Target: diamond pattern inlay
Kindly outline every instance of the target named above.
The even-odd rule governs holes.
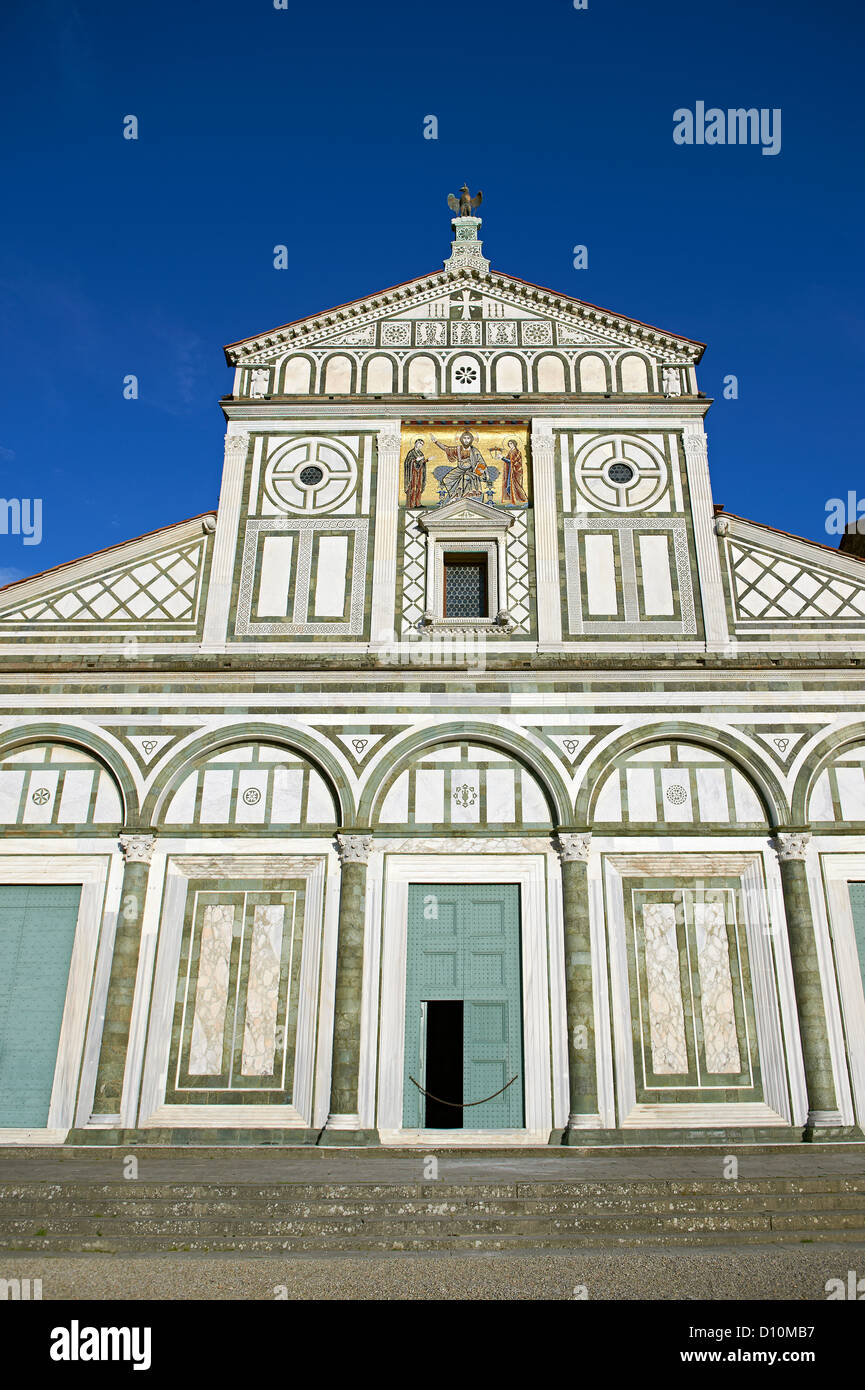
[[[0,621],[48,623],[55,622],[147,622],[191,620],[195,617],[198,599],[199,578],[204,542],[197,539],[185,545],[178,546],[145,560],[86,580],[63,590],[58,588],[35,602],[3,613]]]
[[[731,543],[729,549],[737,603],[741,616],[752,619],[861,619],[865,614],[865,589],[838,576],[782,557],[769,551],[746,549]]]

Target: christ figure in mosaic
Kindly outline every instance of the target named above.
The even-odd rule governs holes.
[[[418,437],[404,459],[404,484],[407,508],[419,508],[423,505],[421,500],[426,482],[428,460],[424,453],[424,440]]]
[[[516,440],[510,438],[507,442],[507,450],[492,449],[492,453],[499,457],[503,465],[502,492],[502,504],[524,505],[528,502],[524,486],[524,467],[522,455]]]
[[[433,443],[444,453],[452,466],[448,469],[437,469],[434,474],[439,480],[443,490],[449,500],[473,496],[483,498],[485,491],[490,491],[495,474],[490,472],[481,452],[476,446],[472,432],[464,429],[455,446],[444,445],[432,435]]]

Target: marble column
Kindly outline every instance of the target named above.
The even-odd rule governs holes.
[[[588,872],[591,833],[559,833],[557,837],[561,862],[563,895],[566,1011],[568,1035],[569,1101],[568,1127],[561,1141],[566,1144],[584,1143],[584,1130],[598,1125],[598,1098]]]
[[[364,949],[366,892],[368,860],[374,843],[370,835],[338,833],[336,839],[341,868],[330,1107],[327,1123],[319,1138],[319,1144],[366,1144],[378,1142],[377,1131],[361,1129],[358,1098],[359,1092],[360,1042]]]
[[[838,1103],[833,1073],[826,1016],[805,862],[810,832],[778,832],[774,838],[779,861],[804,1065],[808,1105],[806,1138],[816,1129],[838,1126]]]
[[[123,1083],[138,962],[142,921],[151,860],[156,837],[150,832],[122,833],[119,838],[125,865],[104,1020],[93,1107],[94,1119],[114,1119],[119,1123]]]

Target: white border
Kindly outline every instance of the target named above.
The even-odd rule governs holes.
[[[865,1123],[865,1002],[848,884],[865,880],[865,853],[834,853],[819,855],[822,872],[822,889],[818,878],[818,899],[819,923],[826,929],[831,961],[832,944],[834,949],[840,998],[840,1013],[827,1011],[827,1015],[841,1032],[842,1072],[835,1068],[843,1124]],[[845,1051],[849,1072],[843,1062]]]
[[[547,929],[547,854],[440,854],[410,853],[384,855],[380,1032],[378,1051],[377,1127],[383,1144],[432,1144],[446,1135],[448,1144],[496,1145],[546,1142],[553,1127],[552,1089],[561,1105],[562,1049],[561,1028],[554,1030],[556,1045],[551,1051],[549,972],[548,965],[553,932]],[[408,889],[409,883],[461,883],[518,883],[521,890],[523,1012],[524,1130],[440,1131],[402,1128],[407,948]],[[367,1072],[374,1064],[372,1029],[368,1021],[365,1035]],[[362,1094],[368,1100],[370,1087],[367,1075]],[[370,1122],[361,1114],[361,1126]],[[567,1086],[566,1059],[563,1083]],[[555,1075],[551,1077],[550,1057]]]
[[[785,1064],[781,1002],[782,980],[793,998],[788,959],[772,949],[782,932],[778,929],[784,920],[778,895],[770,890],[763,894],[763,857],[759,851],[726,853],[718,846],[710,853],[658,850],[654,852],[635,849],[605,856],[604,870],[610,949],[610,984],[615,1024],[613,1042],[620,1128],[698,1128],[789,1125],[794,1123]],[[638,874],[648,882],[654,877],[727,875],[741,878],[759,1054],[765,1102],[638,1104],[632,1038],[623,878],[626,873]]]
[[[74,938],[47,1123],[45,1127],[0,1129],[0,1144],[61,1143],[76,1117],[76,1096],[80,1085],[82,1104],[95,1085],[114,935],[124,867],[118,847],[111,841],[94,842],[103,853],[77,852],[66,841],[61,850],[55,842],[43,840],[24,849],[14,856],[0,856],[0,885],[81,884],[81,896]],[[103,923],[105,928],[97,967],[97,955]],[[93,840],[78,843],[92,852]],[[92,996],[93,1010],[88,1027]]]
[[[329,1085],[329,1074],[322,1076],[320,1044],[327,1033],[326,1020],[320,1016],[321,999],[333,993],[334,980],[321,963],[330,964],[334,912],[339,908],[332,892],[327,893],[329,912],[325,905],[326,890],[335,884],[331,864],[336,858],[331,839],[282,842],[231,840],[159,841],[151,869],[152,892],[148,889],[124,1093],[124,1127],[263,1128],[312,1128],[322,1083]],[[292,1104],[166,1104],[167,1074],[188,880],[193,877],[207,877],[211,863],[214,878],[303,878],[306,889]],[[139,1071],[141,1076],[139,1115],[135,1118],[135,1095]]]

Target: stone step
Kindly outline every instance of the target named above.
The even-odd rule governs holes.
[[[72,1235],[52,1237],[33,1237],[22,1243],[3,1242],[4,1253],[176,1253],[318,1254],[337,1251],[352,1252],[517,1251],[603,1249],[638,1246],[663,1247],[798,1246],[811,1243],[865,1246],[862,1230],[826,1229],[817,1237],[803,1237],[800,1232],[755,1230],[734,1231],[714,1229],[703,1231],[662,1230],[620,1232],[554,1233],[539,1239],[537,1235],[483,1236],[438,1234],[428,1237],[319,1236],[286,1238],[260,1237],[214,1238],[129,1235],[86,1239]]]
[[[621,1196],[580,1195],[542,1199],[468,1197],[418,1200],[409,1198],[363,1200],[357,1197],[330,1200],[260,1199],[254,1196],[179,1198],[169,1193],[144,1198],[134,1191],[123,1200],[116,1195],[81,1193],[54,1197],[50,1202],[36,1196],[2,1196],[2,1217],[37,1220],[45,1216],[113,1219],[215,1218],[240,1216],[258,1219],[351,1217],[449,1217],[463,1212],[508,1218],[520,1215],[562,1216],[625,1215],[636,1212],[661,1215],[692,1211],[724,1213],[731,1210],[780,1213],[797,1211],[804,1205],[811,1210],[865,1212],[865,1194],[844,1193],[762,1194],[672,1195],[628,1198]]]
[[[865,1178],[806,1177],[727,1181],[719,1179],[616,1181],[597,1181],[482,1183],[457,1184],[440,1182],[399,1184],[357,1183],[234,1183],[151,1181],[145,1179],[93,1182],[76,1179],[56,1183],[36,1180],[0,1182],[0,1201],[28,1196],[45,1201],[79,1194],[127,1200],[134,1194],[137,1198],[190,1200],[207,1199],[272,1201],[293,1200],[430,1200],[491,1199],[516,1200],[582,1197],[686,1197],[748,1195],[862,1194],[865,1201]]]
[[[495,1215],[467,1211],[409,1216],[384,1212],[369,1217],[353,1213],[335,1216],[258,1218],[239,1211],[231,1218],[185,1214],[152,1218],[58,1215],[53,1213],[40,1219],[0,1217],[0,1245],[34,1235],[131,1236],[191,1235],[196,1236],[321,1236],[366,1233],[385,1236],[434,1236],[438,1234],[545,1234],[559,1232],[678,1230],[788,1230],[792,1232],[834,1229],[865,1230],[865,1211],[803,1211],[774,1213],[762,1211],[688,1211],[653,1213],[637,1209],[629,1213],[572,1215],[531,1214]]]

